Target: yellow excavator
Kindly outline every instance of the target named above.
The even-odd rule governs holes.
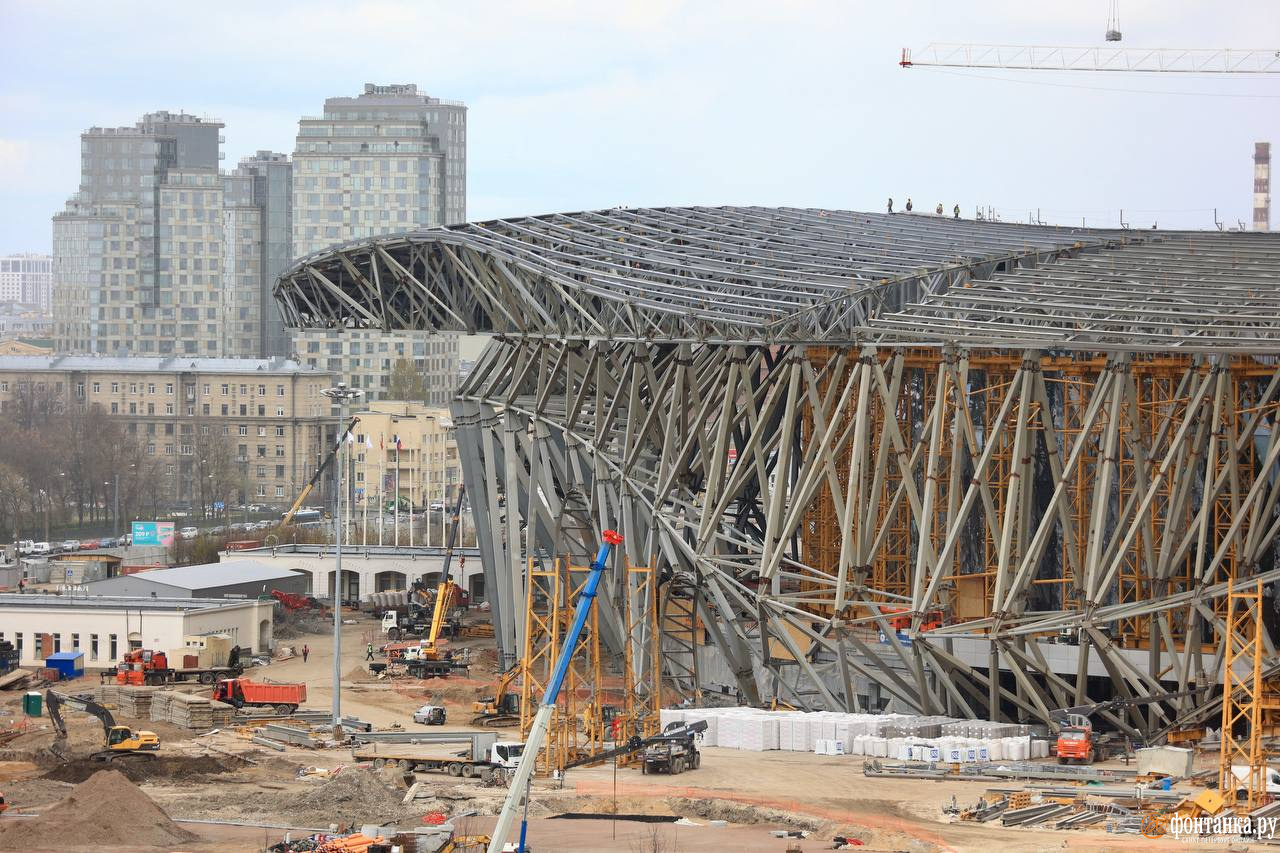
[[[310,480],[301,491],[293,504],[283,516],[280,523],[283,527],[290,524],[297,513],[316,486],[320,482],[328,468],[333,462],[347,437],[359,422],[359,417],[352,417],[351,421],[339,435],[337,441],[319,465]]]
[[[118,724],[108,709],[96,702],[83,696],[73,696],[49,690],[45,694],[46,706],[55,731],[55,740],[50,750],[63,761],[67,760],[66,748],[68,737],[67,727],[62,715],[62,708],[80,711],[96,717],[102,724],[104,732],[104,748],[92,754],[90,759],[109,762],[121,758],[135,758],[154,759],[160,747],[159,737],[153,732],[144,730],[135,731],[129,727]]]
[[[521,664],[516,664],[501,675],[496,686],[494,695],[474,702],[472,725],[480,725],[492,727],[504,727],[520,724],[520,692],[511,688],[522,672]]]

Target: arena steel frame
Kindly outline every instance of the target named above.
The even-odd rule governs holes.
[[[1049,723],[1057,709],[1123,697],[1166,697],[1102,714],[1111,726],[1146,741],[1195,726],[1219,714],[1229,592],[1262,581],[1273,611],[1280,441],[1274,441],[1280,386],[1280,238],[1260,233],[1099,231],[842,211],[741,207],[607,210],[483,222],[358,241],[301,259],[280,277],[275,296],[292,327],[443,330],[494,336],[452,403],[464,475],[473,505],[500,652],[510,665],[522,649],[527,560],[589,559],[601,528],[618,528],[632,564],[654,566],[668,591],[682,591],[688,636],[665,644],[667,676],[692,693],[718,673],[751,703],[777,698],[803,708],[878,708]],[[612,579],[601,602],[602,637],[615,654],[626,643],[625,591]]]

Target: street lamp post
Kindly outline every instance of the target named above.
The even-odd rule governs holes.
[[[336,387],[322,390],[323,394],[335,402],[338,408],[338,446],[336,472],[337,481],[335,511],[335,568],[333,588],[334,621],[333,625],[332,722],[335,738],[341,738],[340,712],[341,708],[340,691],[341,669],[341,606],[342,558],[342,519],[341,512],[344,464],[343,455],[347,447],[343,433],[346,423],[346,405],[362,396],[362,390],[347,388],[345,383],[339,382]]]

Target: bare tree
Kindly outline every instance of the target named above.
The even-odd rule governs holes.
[[[388,395],[390,399],[426,403],[426,384],[424,375],[417,369],[411,359],[399,358],[394,362],[389,376]]]

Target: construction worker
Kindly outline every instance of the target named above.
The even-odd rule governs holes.
[[[307,660],[309,653],[309,645],[304,644],[302,651],[302,655],[304,663],[305,664]]]
[[[892,197],[888,197],[887,212],[889,214],[893,214],[893,206],[894,202]]]
[[[943,206],[941,202],[939,202],[936,207],[935,213],[940,216],[944,214],[944,210]]]
[[[367,646],[366,661],[374,661],[374,648],[371,642]]]
[[[953,209],[953,218],[959,220],[961,217],[960,205],[956,204]]]
[[[913,209],[913,204],[912,199],[908,196],[905,207],[906,212],[911,212]]]

